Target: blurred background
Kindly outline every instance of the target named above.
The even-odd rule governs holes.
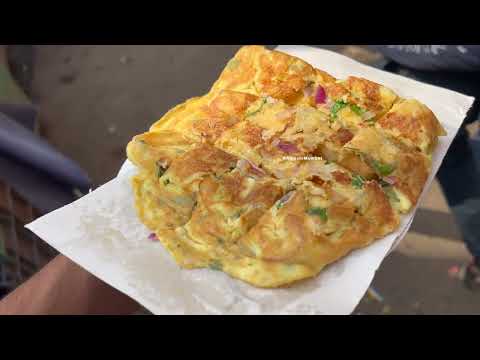
[[[52,175],[56,170],[42,174],[37,170],[30,173],[16,169],[18,163],[31,165],[33,160],[24,158],[14,163],[15,154],[9,148],[3,152],[0,143],[0,297],[15,288],[55,255],[55,251],[23,228],[24,224],[45,213],[74,200],[86,192],[90,186],[94,188],[114,178],[125,159],[125,146],[133,135],[143,132],[173,106],[191,97],[206,93],[227,62],[240,47],[236,45],[214,46],[39,46],[4,46],[0,58],[0,112],[7,115],[4,119],[0,116],[0,124],[14,122],[46,141],[50,147],[41,142],[37,145],[52,154],[50,164],[69,170],[64,173]],[[386,259],[375,277],[372,287],[356,310],[355,314],[480,314],[480,293],[467,290],[461,280],[461,266],[470,260],[453,217],[438,184],[435,183],[418,212],[410,231],[398,249]],[[386,61],[380,54],[358,45],[316,45],[343,54],[370,65],[381,67]],[[2,104],[27,104],[21,110],[2,107]],[[85,181],[71,181],[70,174],[76,174]],[[28,134],[22,134],[22,138],[33,143]],[[39,190],[39,184],[43,184],[45,190]]]

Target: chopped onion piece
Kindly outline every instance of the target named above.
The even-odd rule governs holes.
[[[392,185],[392,186],[396,184],[397,180],[394,176],[385,176],[387,177],[383,177],[382,180],[390,185]]]
[[[320,85],[317,89],[317,91],[315,97],[315,103],[318,104],[323,104],[326,102],[327,96],[325,91],[323,87],[321,86]]]
[[[362,119],[366,121],[373,119],[376,115],[376,114],[370,111],[366,111],[362,116]]]
[[[286,153],[295,153],[299,151],[299,150],[295,144],[287,142],[280,141],[277,145],[277,148]]]
[[[154,241],[158,240],[158,239],[155,233],[151,233],[148,237],[149,240]]]
[[[294,194],[294,191],[291,191],[283,196],[283,197],[279,199],[277,203],[277,207],[278,209],[284,205],[291,199]]]
[[[266,175],[265,171],[258,167],[252,162],[248,160],[247,161],[253,171],[252,172],[257,175],[262,176]]]

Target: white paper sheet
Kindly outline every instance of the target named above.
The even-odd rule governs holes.
[[[376,271],[387,254],[404,236],[413,220],[414,212],[403,218],[401,227],[394,233],[374,243],[366,248],[355,251],[343,259],[329,266],[317,277],[287,289],[260,290],[222,273],[206,269],[196,270],[180,270],[160,243],[147,240],[149,232],[138,220],[133,205],[133,195],[128,181],[136,169],[127,161],[118,177],[77,201],[34,221],[27,227],[59,251],[98,277],[136,300],[155,314],[351,314],[368,288]],[[344,78],[350,75],[361,76],[385,85],[404,97],[416,98],[426,104],[436,115],[448,132],[448,136],[442,137],[433,157],[433,168],[424,192],[428,189],[454,136],[473,102],[473,98],[444,89],[425,84],[364,65],[334,52],[302,46],[280,46],[279,50],[299,57],[338,78]]]

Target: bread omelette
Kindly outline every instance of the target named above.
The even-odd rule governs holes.
[[[392,232],[399,226],[401,216],[415,207],[430,172],[432,154],[439,138],[445,131],[431,110],[417,100],[401,98],[385,86],[357,77],[338,79],[298,58],[259,46],[244,46],[228,63],[218,79],[206,95],[188,100],[169,111],[145,133],[135,136],[127,147],[128,158],[138,167],[138,173],[131,179],[139,218],[156,236],[180,266],[185,269],[206,268],[223,272],[257,287],[272,288],[284,286],[317,275],[322,269],[356,249],[366,246]]]

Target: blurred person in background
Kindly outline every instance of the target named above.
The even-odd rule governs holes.
[[[480,290],[480,172],[478,163],[475,158],[475,152],[480,150],[472,148],[472,144],[465,126],[479,119],[479,103],[477,99],[480,95],[480,45],[374,45],[370,47],[379,52],[390,61],[385,65],[385,70],[428,83],[453,90],[476,98],[452,144],[445,158],[437,175],[449,205],[461,230],[465,244],[473,257],[472,261],[466,268],[465,282],[468,288],[475,290]]]

